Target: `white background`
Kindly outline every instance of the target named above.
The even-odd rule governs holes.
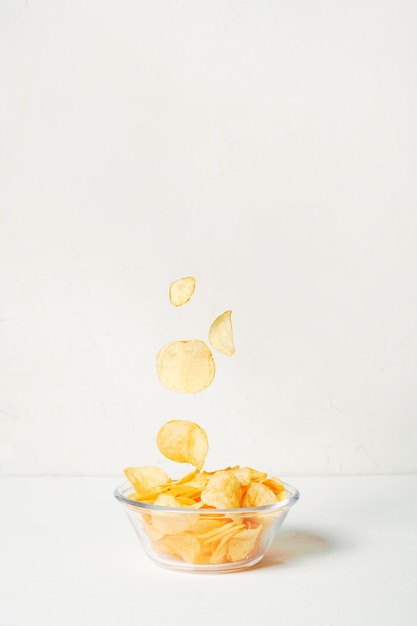
[[[417,4],[412,0],[337,1],[331,0],[140,1],[1,0],[0,15],[0,473],[4,475],[115,475],[127,465],[163,463],[155,444],[156,431],[168,418],[196,419],[207,431],[211,443],[207,469],[236,463],[253,465],[281,475],[416,472],[417,442],[417,177]],[[196,337],[205,339],[212,319],[227,308],[232,308],[237,353],[232,359],[216,353],[217,375],[211,388],[195,396],[178,395],[160,386],[155,373],[155,354],[166,341]],[[170,281],[191,273],[198,279],[195,295],[187,306],[177,310],[167,301]]]

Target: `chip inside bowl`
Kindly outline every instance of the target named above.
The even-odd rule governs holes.
[[[200,499],[205,504],[217,508],[239,508],[241,499],[241,484],[232,471],[224,470],[220,470],[213,474],[208,481],[207,485],[201,493]]]

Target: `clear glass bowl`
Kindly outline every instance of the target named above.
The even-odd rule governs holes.
[[[138,502],[129,498],[135,491],[129,482],[125,482],[115,489],[114,496],[121,503],[139,538],[146,554],[153,561],[160,566],[171,569],[196,572],[215,573],[243,569],[253,566],[263,558],[281,527],[290,509],[299,500],[299,492],[294,486],[284,483],[288,498],[270,505],[248,508],[222,509],[202,509],[166,507]]]

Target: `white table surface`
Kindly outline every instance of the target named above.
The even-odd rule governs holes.
[[[290,513],[277,540],[264,560],[252,569],[240,573],[216,575],[181,573],[161,569],[146,557],[121,506],[112,496],[113,489],[121,479],[108,477],[96,478],[0,478],[0,626],[128,626],[147,622],[157,625],[262,624],[345,626],[417,625],[417,475],[381,477],[281,477],[299,488],[302,497]]]

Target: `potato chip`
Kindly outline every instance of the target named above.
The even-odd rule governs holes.
[[[150,492],[154,492],[157,488],[167,484],[171,480],[163,469],[157,466],[143,466],[141,467],[128,467],[124,469],[125,475],[132,485],[137,493],[141,495],[145,495]]]
[[[209,342],[212,348],[228,356],[232,356],[235,352],[233,333],[231,318],[232,312],[231,310],[227,310],[216,318],[211,325],[209,331]]]
[[[157,435],[157,445],[162,454],[167,458],[174,461],[182,463],[189,463],[199,470],[203,467],[208,450],[208,439],[206,433],[200,426],[193,422],[185,420],[171,420],[163,425],[160,429]]]
[[[244,529],[232,536],[228,544],[228,550],[227,552],[228,560],[234,562],[242,560],[249,556],[255,546],[261,527],[256,528],[258,529]]]
[[[180,340],[171,342],[163,346],[158,353],[156,360],[156,367],[158,378],[162,385],[175,392],[191,394],[200,392],[209,387],[213,380],[215,375],[215,364],[212,353],[204,341],[197,339],[191,340]]]
[[[204,532],[201,532],[201,526],[197,525],[194,529],[194,533],[200,540],[209,541],[217,540],[230,530],[236,527],[236,525],[234,521],[223,519],[214,519],[213,522],[213,526]],[[239,530],[239,527],[236,528]]]
[[[277,494],[277,498],[280,502],[288,499],[289,497],[289,496],[288,492],[284,489],[279,493]]]
[[[215,565],[223,564],[227,561],[228,547],[227,543],[229,539],[228,535],[222,540],[219,543],[216,547],[211,553],[209,559],[209,563]]]
[[[152,542],[156,542],[160,540],[164,537],[164,533],[162,533],[158,531],[153,527],[151,523],[147,523],[145,524],[144,525],[144,529],[147,535]]]
[[[189,301],[194,292],[196,283],[196,279],[192,276],[188,276],[177,280],[171,283],[169,291],[169,296],[171,304],[177,307],[183,306],[185,304]]]
[[[175,481],[175,485],[180,485],[187,484],[191,481],[193,481],[196,476],[201,476],[197,469],[192,470],[192,471],[185,475],[181,478],[179,480]]]
[[[191,563],[197,563],[201,550],[200,542],[192,535],[188,533],[181,533],[183,534],[171,535],[166,536],[157,543],[157,547],[162,551],[174,556],[180,557],[185,561]]]
[[[228,559],[228,543],[233,536],[239,532],[244,528],[243,524],[237,525],[235,524],[230,528],[224,531],[223,535],[216,547],[212,552],[210,559],[210,563],[215,564],[220,564],[226,562]]]
[[[241,490],[241,486],[239,481],[233,473],[232,471],[227,471],[221,470],[214,473],[208,482],[206,487],[201,493],[201,501],[206,504],[215,508],[237,508],[240,506]]]
[[[176,495],[177,500],[180,504],[182,506],[190,508],[191,507],[195,504],[195,500],[192,498],[191,497],[178,495],[177,497]]]
[[[283,491],[285,491],[285,487],[283,483],[280,479],[276,478],[268,478],[264,480],[263,479],[262,483],[271,489],[277,496]]]
[[[158,506],[169,507],[175,507],[179,508],[180,506],[175,496],[168,494],[164,493],[162,494],[161,494],[155,499],[154,504]]]
[[[166,535],[181,533],[190,529],[198,523],[199,514],[176,515],[175,512],[172,513],[164,511],[160,512],[152,512],[152,525],[156,532]],[[180,508],[181,506],[180,502],[173,496],[166,494],[160,494],[153,504],[169,508],[173,507]]]
[[[247,486],[251,483],[252,475],[251,468],[247,467],[235,467],[231,469],[231,470],[236,477],[239,481],[242,486]]]
[[[251,468],[249,468],[251,473],[251,481],[254,482],[262,482],[267,478],[267,474],[266,472],[262,472],[258,470]]]
[[[269,505],[277,502],[277,497],[273,491],[268,487],[264,484],[255,482],[251,482],[247,489],[245,494],[242,500],[242,507],[252,507]]]

